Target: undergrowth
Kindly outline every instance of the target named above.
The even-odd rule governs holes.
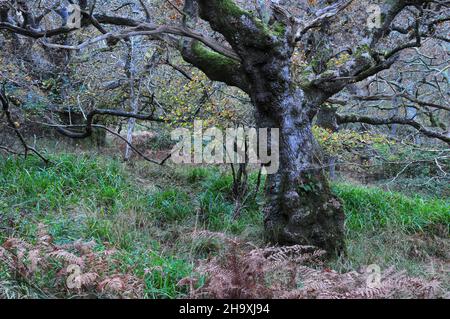
[[[175,298],[185,297],[204,286],[208,288],[208,272],[199,275],[196,270],[200,262],[229,256],[229,246],[223,238],[233,237],[260,247],[263,243],[262,191],[250,193],[238,218],[233,217],[232,178],[230,173],[218,167],[186,167],[174,169],[134,163],[130,168],[115,160],[86,155],[59,154],[51,156],[52,163],[46,166],[34,158],[23,159],[3,158],[0,162],[0,241],[4,254],[16,254],[13,264],[19,262],[16,252],[21,251],[25,265],[30,262],[28,255],[42,261],[44,265],[35,262],[36,270],[31,271],[25,266],[23,273],[13,271],[4,263],[0,268],[0,296],[7,298],[47,297],[52,296]],[[328,267],[347,273],[361,266],[375,263],[384,268],[394,265],[415,275],[426,276],[429,272],[425,268],[431,260],[439,267],[447,258],[450,203],[446,200],[406,196],[399,193],[389,193],[376,188],[369,188],[340,183],[333,186],[335,192],[343,201],[347,217],[347,256],[320,267]],[[84,273],[97,273],[88,278],[91,282],[81,291],[68,290],[58,274],[66,265],[64,260],[55,261],[42,238],[43,228],[47,232],[54,249],[67,247],[67,252],[79,258],[87,257],[74,247],[74,243],[90,243],[89,254],[101,258],[103,252],[114,251],[107,261],[100,259],[107,271],[101,274],[88,267]],[[100,283],[113,278],[113,284],[124,288],[115,293],[105,293]],[[255,189],[257,173],[251,173],[249,177],[250,189]],[[205,231],[223,236],[200,236]],[[134,283],[132,289],[127,286],[128,278]]]

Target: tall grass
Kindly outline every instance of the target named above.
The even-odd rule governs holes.
[[[344,209],[346,213],[346,226],[349,231],[367,230],[372,231],[388,228],[394,228],[410,232],[421,231],[433,225],[440,224],[450,228],[450,201],[443,199],[425,199],[419,196],[408,196],[395,192],[387,192],[378,188],[364,187],[341,183],[334,186],[334,192],[344,201]]]
[[[132,193],[131,185],[126,182],[126,178],[122,173],[119,163],[114,161],[102,161],[97,158],[92,158],[85,156],[76,157],[72,155],[62,155],[52,158],[52,164],[46,166],[35,157],[30,157],[26,160],[10,158],[0,162],[0,197],[4,207],[6,203],[9,208],[30,209],[37,213],[46,212],[68,206],[79,204],[79,198],[88,199],[88,203],[93,207],[108,207],[108,209],[117,209],[116,205],[124,202],[127,197]]]

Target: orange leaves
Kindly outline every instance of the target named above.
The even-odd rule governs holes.
[[[181,15],[181,11],[179,8],[183,6],[184,2],[183,0],[166,0],[172,10],[175,10],[175,12],[174,12],[169,15],[169,19],[171,20],[175,20]]]

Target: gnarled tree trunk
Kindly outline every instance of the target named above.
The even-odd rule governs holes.
[[[298,95],[292,95],[287,98],[291,101],[295,96],[294,104],[289,106],[289,111],[282,118],[276,127],[280,127],[280,167],[277,173],[268,176],[266,195],[267,201],[265,209],[265,223],[266,233],[270,241],[282,244],[300,244],[313,245],[323,248],[331,255],[337,254],[343,250],[344,230],[344,215],[340,201],[332,194],[321,163],[321,151],[315,140],[311,130],[311,119],[304,108],[301,112],[295,111],[303,102]],[[285,106],[289,105],[288,101]]]
[[[184,43],[182,53],[184,59],[203,70],[210,79],[219,81],[241,88],[250,96],[256,109],[256,121],[259,128],[278,128],[280,133],[280,168],[275,174],[269,175],[266,188],[267,202],[265,209],[265,225],[267,237],[271,242],[282,244],[293,244],[314,245],[325,249],[331,256],[343,250],[343,237],[344,214],[339,200],[332,194],[320,164],[320,151],[311,131],[312,121],[321,103],[328,97],[326,93],[313,89],[306,91],[297,86],[292,78],[290,66],[295,44],[293,40],[293,31],[282,15],[277,22],[269,24],[237,6],[232,0],[190,0],[185,3],[185,22],[187,26],[195,26],[197,15],[207,21],[214,30],[220,32],[232,47],[237,56],[230,55],[224,46],[222,54],[212,50],[198,41],[186,39]]]
[[[280,244],[295,244],[314,245],[325,249],[330,256],[339,254],[344,248],[344,214],[341,203],[332,193],[327,179],[325,175],[322,161],[321,150],[312,133],[312,121],[318,108],[301,89],[290,89],[294,86],[289,83],[289,78],[279,79],[272,83],[266,79],[275,79],[274,74],[267,74],[263,77],[256,77],[258,84],[250,87],[264,86],[277,88],[271,99],[262,101],[258,98],[263,96],[256,91],[251,94],[257,109],[257,122],[259,127],[279,128],[280,135],[279,148],[280,167],[277,173],[268,176],[266,191],[265,222],[266,235],[269,241]],[[276,57],[269,62],[274,67]],[[290,74],[279,70],[276,74]],[[279,63],[279,67],[283,68],[283,63]],[[264,85],[260,82],[269,82]]]

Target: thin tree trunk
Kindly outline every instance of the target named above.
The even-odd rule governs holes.
[[[136,94],[135,84],[136,86],[135,73],[134,48],[134,43],[133,39],[130,39],[127,65],[127,73],[129,78],[130,92],[130,104],[131,112],[136,113],[140,110],[138,108],[139,106],[138,100],[139,98],[139,94]],[[136,123],[136,119],[130,118],[128,121],[127,140],[128,144],[126,146],[124,158],[126,162],[131,158],[132,152],[130,145],[133,141],[133,134],[135,127]]]

